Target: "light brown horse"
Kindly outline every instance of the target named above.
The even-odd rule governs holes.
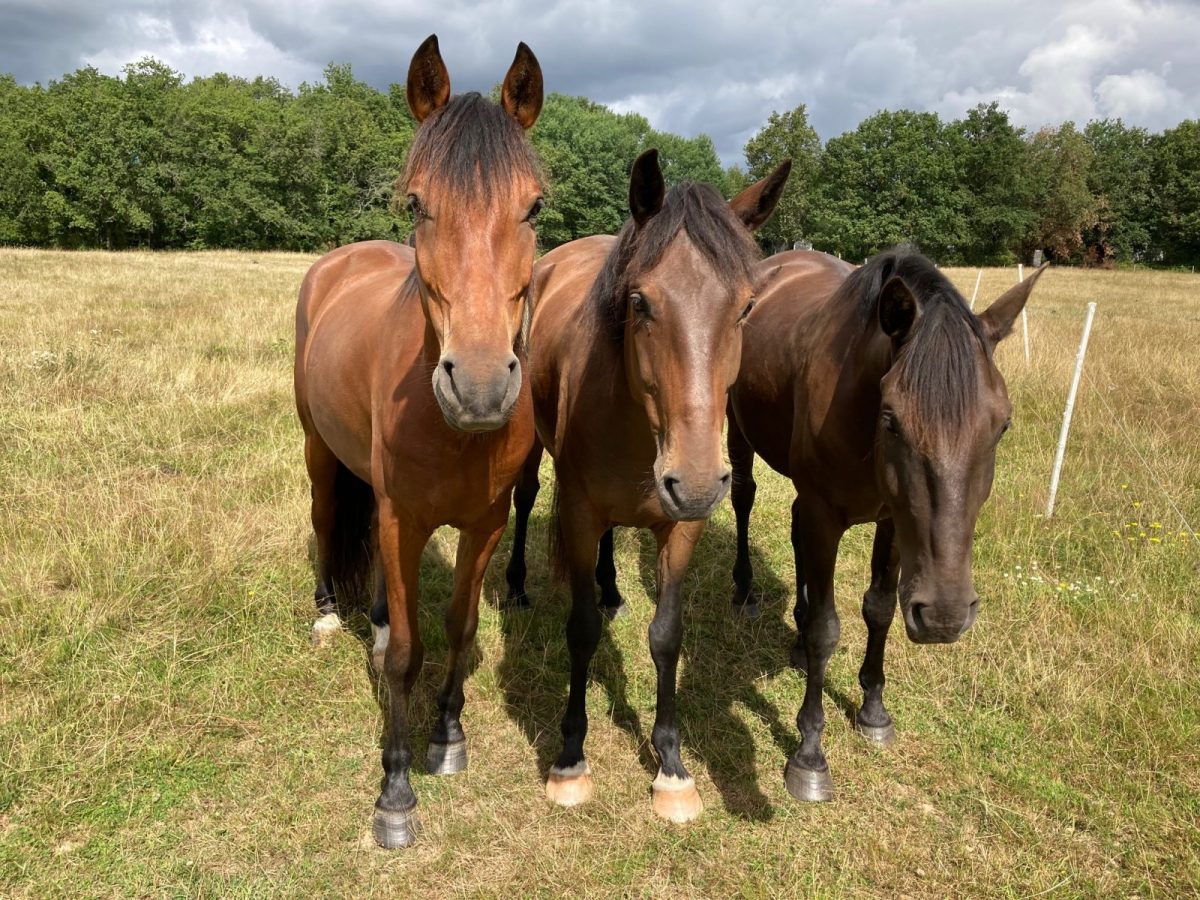
[[[336,621],[335,591],[365,579],[373,555],[378,563],[372,621],[377,627],[375,659],[390,689],[388,725],[382,759],[385,777],[374,815],[374,836],[385,848],[411,844],[419,824],[410,780],[408,697],[422,665],[423,649],[417,625],[418,569],[423,549],[436,527],[449,524],[460,530],[452,596],[445,617],[450,650],[446,679],[438,697],[439,716],[431,737],[426,767],[439,775],[466,768],[466,747],[460,722],[466,661],[475,635],[482,576],[506,525],[513,483],[534,442],[529,385],[522,377],[522,325],[536,242],[533,224],[542,202],[538,163],[524,132],[534,124],[542,104],[542,74],[535,56],[522,43],[504,81],[499,107],[474,93],[450,98],[450,82],[434,35],[413,56],[406,87],[409,105],[419,124],[402,178],[415,221],[415,249],[379,240],[331,251],[312,266],[303,281],[297,311],[296,400],[305,435],[305,458],[312,485],[312,518],[317,544],[317,643]]]
[[[729,449],[734,471],[732,495],[738,530],[735,604],[753,615],[747,530],[756,487],[752,473],[755,452],[795,484],[791,528],[797,578],[795,662],[807,671],[806,693],[797,720],[803,743],[787,765],[786,785],[799,800],[831,800],[833,782],[820,744],[824,723],[822,696],[826,666],[841,633],[832,590],[840,536],[853,524],[876,522],[871,584],[862,601],[869,641],[859,678],[865,697],[854,724],[865,737],[883,745],[894,739],[894,725],[882,701],[884,648],[898,593],[908,636],[917,643],[953,642],[975,622],[979,602],[970,575],[975,518],[991,489],[997,444],[1008,426],[1012,407],[992,353],[1025,304],[1042,270],[1004,294],[977,318],[933,263],[913,251],[897,250],[879,254],[859,269],[819,252],[787,252],[763,261],[774,273],[743,333],[743,366],[732,393]]]
[[[674,821],[689,821],[701,812],[701,800],[681,758],[675,714],[676,671],[681,643],[680,586],[705,519],[726,494],[731,474],[720,448],[728,391],[737,374],[741,352],[740,324],[752,306],[758,252],[750,233],[769,218],[787,179],[790,161],[727,204],[712,187],[688,183],[667,193],[654,149],[634,162],[630,185],[631,218],[617,236],[577,240],[548,253],[535,266],[530,368],[539,440],[554,458],[556,482],[556,557],[569,578],[573,603],[566,628],[571,660],[569,701],[562,725],[563,747],[547,783],[547,795],[558,804],[573,805],[589,798],[593,786],[582,748],[587,728],[585,700],[589,664],[598,643],[601,622],[592,584],[598,541],[616,524],[652,529],[658,544],[658,599],[648,638],[657,673],[657,711],[652,740],[661,765],[653,793],[655,812]],[[540,446],[531,456],[517,494],[517,535],[508,576],[513,599],[524,598],[524,542],[527,522],[536,492]]]

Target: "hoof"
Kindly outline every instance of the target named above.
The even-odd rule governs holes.
[[[376,842],[385,849],[397,849],[409,846],[414,843],[420,830],[420,822],[415,803],[409,810],[403,811],[384,810],[376,807],[373,819],[373,834]]]
[[[378,626],[372,623],[372,630],[374,634],[374,641],[371,654],[372,663],[376,672],[382,676],[384,669],[384,662],[390,635],[390,629],[389,625]]]
[[[870,744],[880,747],[888,747],[896,741],[896,732],[893,723],[889,721],[885,726],[874,726],[861,722],[856,715],[854,725],[856,731]]]
[[[561,807],[574,807],[589,800],[593,792],[593,783],[589,767],[586,761],[568,769],[560,770],[555,767],[551,768],[546,785],[547,798]]]
[[[816,771],[802,767],[790,759],[785,771],[785,784],[790,795],[801,802],[825,802],[832,801],[834,797],[833,784],[828,767],[823,771]]]
[[[652,793],[652,805],[654,813],[659,817],[678,824],[690,822],[697,818],[703,810],[703,803],[692,778],[681,778],[665,775],[660,771],[653,784]]]
[[[741,604],[735,603],[732,608],[733,615],[735,619],[740,619],[744,621],[753,621],[759,619],[761,615],[761,611],[759,605],[755,602],[746,602]]]
[[[431,742],[428,747],[426,763],[426,769],[429,774],[438,775],[451,775],[464,771],[467,767],[467,752],[465,739],[450,743],[437,743]]]
[[[789,655],[791,666],[802,673],[807,674],[807,652],[804,647],[799,644],[795,644],[791,647]]]
[[[629,613],[626,604],[622,603],[620,605],[610,606],[600,605],[599,608],[601,612],[608,620],[612,621],[617,619],[626,617]]]
[[[518,593],[510,592],[505,600],[501,605],[501,610],[505,612],[519,611],[523,611],[532,609],[532,604],[527,594],[523,591]]]
[[[334,634],[341,629],[341,621],[336,611],[319,616],[314,623],[311,630],[311,643],[314,648],[323,648],[329,645]]]

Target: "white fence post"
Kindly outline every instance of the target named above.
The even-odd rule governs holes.
[[[970,303],[970,309],[973,311],[977,296],[982,275],[982,267],[978,271],[977,278]]]
[[[1046,518],[1050,518],[1053,514],[1058,486],[1065,453],[1069,430],[1080,381],[1091,328],[1096,307],[1096,302],[1089,302],[1083,332],[1076,359],[1075,367],[1066,405],[1053,467],[1046,513]]]

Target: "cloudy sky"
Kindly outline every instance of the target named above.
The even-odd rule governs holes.
[[[987,0],[845,0],[836,3],[712,0],[654,3],[643,0],[507,0],[501,3],[393,0],[127,0],[0,0],[0,68],[25,83],[48,81],[88,63],[110,74],[143,55],[153,55],[189,76],[222,71],[237,75],[271,74],[290,86],[318,79],[326,62],[350,62],[358,76],[380,88],[403,79],[412,51],[428,33],[437,32],[455,90],[487,89],[501,78],[519,40],[528,42],[542,62],[548,90],[587,96],[617,109],[643,112],[656,127],[688,135],[710,133],[726,163],[740,160],[742,146],[771,112],[805,104],[822,139],[835,136],[881,108],[927,109],[953,119],[980,101],[998,100],[1024,126],[1111,116],[1157,129],[1200,115],[1200,0]]]

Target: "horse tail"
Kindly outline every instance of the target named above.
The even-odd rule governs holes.
[[[566,580],[569,574],[569,569],[566,550],[566,542],[564,538],[559,485],[556,477],[552,497],[552,526],[549,530],[549,554],[553,578],[558,582]]]
[[[360,601],[366,594],[371,567],[371,530],[375,515],[375,498],[373,488],[353,474],[339,461],[335,476],[334,497],[334,526],[332,531],[328,563],[336,594],[342,602],[355,598]]]

